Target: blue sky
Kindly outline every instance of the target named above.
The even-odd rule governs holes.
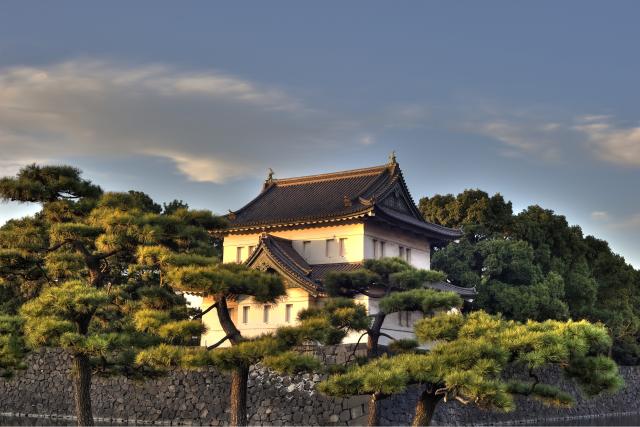
[[[222,213],[239,208],[257,193],[269,167],[282,177],[382,164],[395,149],[414,197],[480,188],[512,200],[517,211],[535,202],[563,214],[587,233],[608,240],[614,249],[639,268],[640,264],[640,106],[639,3],[634,1],[446,2],[122,2],[50,2],[8,1],[0,3],[0,175],[13,175],[21,165],[32,162],[74,164],[107,190],[141,189],[161,202],[180,197],[192,206]],[[35,211],[35,206],[0,204],[0,222]]]

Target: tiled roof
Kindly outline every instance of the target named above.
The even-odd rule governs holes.
[[[464,298],[474,298],[478,295],[475,287],[471,288],[457,286],[447,282],[438,282],[434,283],[430,283],[426,285],[433,289],[444,291],[448,291],[457,293],[459,295]]]
[[[269,178],[265,183],[262,192],[255,198],[242,208],[227,215],[230,225],[227,231],[242,230],[264,230],[274,227],[351,219],[373,214],[375,210],[382,207],[382,201],[392,193],[401,190],[405,213],[393,211],[396,215],[395,219],[399,219],[409,226],[426,231],[439,238],[450,240],[462,236],[460,231],[434,225],[424,221],[408,191],[398,164],[394,161],[386,165],[340,172],[284,179]]]
[[[348,272],[356,270],[363,268],[363,263],[332,263],[330,264],[317,264],[310,266],[312,267],[311,278],[321,283],[329,272]]]
[[[380,213],[391,218],[395,222],[399,221],[407,224],[413,227],[419,228],[440,237],[444,236],[454,240],[459,238],[463,235],[460,229],[454,229],[431,223],[418,219],[414,217],[394,210],[380,206],[376,208],[376,213],[380,214]]]
[[[251,266],[261,256],[262,252],[266,252],[267,257],[283,272],[300,286],[316,296],[320,291],[320,284],[311,277],[312,268],[297,252],[292,245],[292,241],[264,233],[261,237],[259,245],[245,263]]]
[[[283,223],[299,220],[332,217],[348,216],[361,211],[366,211],[370,209],[370,205],[363,205],[358,197],[369,194],[383,183],[389,180],[389,172],[386,166],[363,169],[344,172],[286,179],[276,179],[266,183],[261,193],[244,207],[229,216],[231,228],[254,225]],[[349,202],[345,203],[345,195]]]

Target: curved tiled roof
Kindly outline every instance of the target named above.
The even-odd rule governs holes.
[[[312,267],[296,252],[292,245],[292,241],[264,233],[261,237],[259,245],[245,263],[250,266],[253,265],[260,256],[262,252],[266,252],[267,256],[273,263],[296,283],[314,295],[317,295],[320,291],[320,283],[311,278]]]
[[[443,291],[449,291],[454,292],[464,298],[473,298],[477,296],[477,292],[475,287],[469,288],[457,286],[447,282],[437,282],[433,283],[426,284],[430,288],[435,289]]]
[[[228,215],[229,223],[228,232],[240,230],[259,230],[292,225],[349,220],[374,214],[375,209],[382,208],[381,202],[400,187],[405,202],[405,213],[384,209],[383,212],[392,211],[388,216],[394,220],[400,220],[409,226],[429,233],[438,238],[449,240],[460,237],[462,232],[425,222],[410,195],[398,164],[394,161],[385,165],[339,172],[283,179],[268,179],[259,195],[242,208]]]

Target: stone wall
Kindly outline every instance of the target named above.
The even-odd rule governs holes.
[[[229,380],[227,376],[211,369],[196,372],[172,371],[167,376],[142,382],[119,377],[94,379],[92,390],[94,416],[110,421],[126,420],[142,423],[225,425],[228,419],[228,400]],[[322,379],[319,375],[307,374],[292,376],[280,376],[257,365],[250,371],[248,411],[251,425],[362,425],[366,423],[366,411],[367,395],[342,399],[326,397],[315,390],[315,384]],[[60,350],[46,350],[30,354],[28,361],[30,367],[10,380],[0,380],[0,413],[63,415],[73,415],[72,385],[69,379],[70,358]],[[598,415],[635,410],[640,399],[640,368],[621,367],[627,383],[626,389],[614,396],[602,396],[592,400],[579,399],[576,407],[568,409],[546,408],[537,403],[523,400],[518,402],[518,410],[509,414],[486,412],[452,403],[440,405],[434,418],[435,424],[489,424],[580,415]],[[383,402],[383,423],[390,425],[409,424],[417,393],[394,396]],[[306,349],[330,364],[344,362],[352,352],[353,346],[338,346]],[[575,390],[575,385],[562,379],[558,372],[548,372],[543,374],[570,390]]]

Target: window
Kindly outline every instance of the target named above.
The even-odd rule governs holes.
[[[411,324],[412,317],[412,313],[409,311],[401,311],[399,312],[398,313],[398,322],[399,326],[409,327]]]
[[[285,322],[290,323],[292,314],[293,304],[286,304],[285,311]]]
[[[236,254],[236,261],[237,263],[241,263],[242,261],[242,251],[243,247],[237,247]]]
[[[373,244],[373,258],[376,259],[378,258],[378,243],[377,239],[374,239],[372,240]]]
[[[405,254],[406,253],[405,257],[406,261],[410,263],[411,261],[411,250],[410,248],[406,248]]]
[[[309,241],[303,241],[303,255],[305,256],[309,256],[310,254],[310,248],[311,242]]]
[[[248,255],[251,256],[255,250],[255,246],[249,246],[248,249]]]
[[[243,311],[242,322],[243,324],[247,324],[249,321],[249,313],[250,307],[248,306],[243,306]]]
[[[384,241],[380,241],[380,258],[386,257],[385,256],[385,243]]]
[[[343,257],[346,255],[346,238],[340,238],[339,241],[339,254],[342,258]]]
[[[328,239],[326,240],[325,251],[325,255],[327,258],[335,256],[335,246],[336,242],[335,239]]]
[[[263,308],[263,322],[265,323],[269,323],[269,318],[271,305],[264,305]]]
[[[399,246],[399,257],[404,259],[405,257],[405,248],[403,246]]]

